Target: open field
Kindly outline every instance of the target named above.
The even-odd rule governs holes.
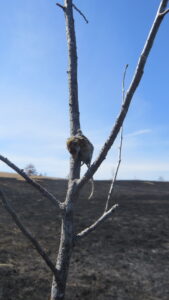
[[[119,207],[113,215],[93,233],[83,240],[75,247],[70,269],[66,300],[158,300],[169,300],[169,182],[120,181],[116,183],[113,202],[119,202]],[[0,300],[45,300],[49,299],[51,280],[51,274],[44,263],[27,240],[23,236],[0,203]],[[0,176],[0,185],[4,190],[13,206],[25,224],[47,251],[51,258],[55,260],[59,240],[60,226],[60,219],[57,209],[48,201],[26,183],[18,178],[12,178]],[[96,189],[93,200],[86,200],[89,193],[90,185],[84,190],[77,205],[75,217],[76,229],[78,231],[91,224],[102,212],[105,202],[106,195],[110,182],[106,181],[95,181]],[[64,199],[67,181],[38,178],[39,181],[60,199]]]

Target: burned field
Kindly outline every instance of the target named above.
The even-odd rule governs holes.
[[[119,207],[109,219],[94,232],[78,242],[74,249],[70,268],[66,300],[80,299],[87,300],[137,300],[169,300],[169,182],[123,181],[117,181],[114,193],[113,202],[118,203]],[[0,300],[44,300],[49,299],[52,275],[40,257],[15,225],[1,203],[0,208]],[[60,217],[56,209],[50,202],[35,191],[25,182],[16,178],[6,178],[0,177],[0,184],[22,221],[38,240],[54,262],[59,243],[60,227]],[[76,205],[75,218],[76,231],[78,232],[91,224],[100,216],[103,211],[110,182],[106,181],[96,181],[95,193],[92,200],[87,200],[90,189],[90,184],[86,187]],[[38,178],[41,184],[46,187],[60,199],[64,200],[67,184],[67,180],[59,180]]]

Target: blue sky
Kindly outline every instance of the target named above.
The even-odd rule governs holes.
[[[30,163],[34,164],[38,172],[45,173],[50,176],[63,177],[67,176],[69,171],[69,155],[65,146],[66,139],[69,135],[67,69],[67,49],[64,16],[62,10],[58,8],[53,0],[32,0],[26,1],[17,0],[13,1],[2,1],[0,13],[0,97],[1,101],[0,118],[0,130],[1,154],[5,155],[21,168]],[[146,1],[125,0],[121,1],[109,0],[105,2],[96,0],[73,1],[85,14],[89,21],[88,26],[76,11],[75,20],[77,37],[79,86],[79,97],[81,116],[81,126],[83,131],[89,138],[95,146],[94,159],[99,152],[112,127],[120,108],[122,78],[125,65],[129,64],[126,79],[126,90],[129,85],[132,77],[141,51],[160,2],[160,0]],[[158,179],[161,175],[165,180],[169,180],[169,120],[168,116],[169,106],[169,42],[168,38],[169,26],[169,15],[166,15],[159,32],[149,57],[141,83],[135,94],[127,117],[124,124],[124,140],[121,167],[119,173],[119,179]],[[110,179],[117,162],[118,152],[118,139],[103,164],[95,175],[97,179]],[[7,166],[0,162],[0,171],[11,171]]]

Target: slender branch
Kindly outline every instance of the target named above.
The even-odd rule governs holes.
[[[125,82],[126,74],[128,66],[128,63],[125,67],[124,74],[123,73],[122,87],[122,106],[124,104],[125,98]]]
[[[26,228],[21,221],[16,213],[12,207],[9,203],[6,196],[2,190],[0,190],[0,196],[2,200],[3,204],[5,208],[11,216],[16,225],[17,225],[26,238],[29,240],[38,253],[42,258],[50,269],[54,275],[57,281],[60,282],[59,276],[57,270],[52,262],[49,257],[43,249],[38,242]]]
[[[79,189],[92,177],[106,157],[108,152],[113,144],[118,134],[123,123],[129,108],[131,101],[136,90],[140,82],[144,72],[144,68],[151,49],[157,33],[159,29],[161,23],[163,19],[159,14],[164,11],[166,7],[169,0],[162,0],[158,9],[157,14],[153,23],[152,28],[151,28],[143,49],[143,50],[139,58],[135,73],[129,88],[126,94],[124,104],[122,105],[120,113],[116,120],[115,124],[112,130],[99,155],[89,169],[84,175],[78,182],[78,187]]]
[[[74,3],[73,6],[73,8],[83,17],[86,23],[90,23],[89,22],[85,16],[81,11],[81,10],[76,7]]]
[[[26,180],[29,184],[35,188],[42,194],[50,200],[55,206],[59,206],[62,210],[62,203],[52,194],[46,189],[43,187],[38,183],[32,179],[21,169],[20,169],[12,162],[7,158],[3,157],[5,156],[0,155],[0,160],[2,161],[15,171]]]
[[[119,205],[117,204],[116,204],[112,206],[108,211],[103,213],[103,214],[100,218],[99,217],[97,221],[87,228],[82,231],[76,235],[75,240],[79,240],[79,239],[84,237],[88,235],[89,233],[93,231],[104,221],[110,216],[111,216],[111,215]]]
[[[112,180],[108,194],[108,195],[105,207],[105,213],[108,209],[108,205],[109,206],[110,199],[114,190],[114,185],[116,181],[117,177],[121,162],[122,145],[123,139],[123,126],[121,129],[120,139],[119,152],[118,157],[118,161],[115,173]]]
[[[123,137],[123,124],[121,128],[120,139],[119,152],[118,157],[118,161],[115,173],[113,177],[112,182],[110,186],[106,203],[105,210],[106,211],[108,210],[109,202],[110,202],[110,198],[112,195],[113,190],[114,192],[114,185],[116,181],[117,177],[121,162],[122,151]],[[122,105],[124,104],[125,94],[125,82],[126,72],[128,67],[128,63],[125,67],[124,74],[123,73],[122,88]]]
[[[62,9],[63,9],[64,12],[65,10],[65,6],[61,5],[60,3],[56,3],[56,5]]]

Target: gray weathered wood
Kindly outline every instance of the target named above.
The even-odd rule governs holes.
[[[61,233],[59,251],[56,263],[56,267],[59,273],[63,285],[58,284],[55,277],[53,277],[52,287],[51,292],[51,300],[63,300],[65,295],[65,291],[68,273],[71,255],[72,253],[74,241],[74,233],[73,210],[74,204],[78,197],[77,190],[77,180],[80,176],[80,159],[73,160],[71,157],[70,164],[69,181],[67,194],[66,199],[64,205],[65,210],[62,218]],[[77,60],[76,39],[74,26],[73,9],[73,5],[72,0],[64,0],[64,10],[66,25],[66,31],[68,47],[68,72],[69,94],[69,105],[70,127],[70,135],[75,135],[80,127],[79,110],[78,93],[77,70]]]

